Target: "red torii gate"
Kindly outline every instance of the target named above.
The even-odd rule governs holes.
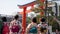
[[[34,8],[34,6],[36,3],[36,1],[33,1],[33,2],[23,5],[19,5],[18,4],[19,8],[23,8],[23,12],[22,19],[22,34],[25,34],[26,28],[26,11],[27,7],[32,6],[30,7]]]

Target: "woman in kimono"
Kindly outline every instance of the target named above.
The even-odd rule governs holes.
[[[2,34],[9,34],[9,25],[7,21],[6,17],[4,17],[2,18],[3,24],[3,29]]]
[[[15,19],[11,21],[10,26],[10,32],[13,32],[10,34],[18,34],[19,30],[20,32],[20,27],[21,29],[18,19],[19,21],[19,16],[17,15],[13,18]]]
[[[39,25],[38,23],[38,28],[39,34],[48,34],[47,29],[48,31],[48,26],[45,21],[45,18],[41,18],[41,21]]]
[[[26,34],[37,34],[37,20],[35,16],[32,20],[32,22],[27,26],[26,30]]]

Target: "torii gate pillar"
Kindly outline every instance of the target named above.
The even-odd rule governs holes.
[[[23,34],[24,34],[26,30],[26,8],[28,7],[24,7],[23,10],[22,21],[22,30],[23,28],[22,33]]]

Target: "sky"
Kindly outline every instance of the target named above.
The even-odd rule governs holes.
[[[0,0],[0,14],[4,14],[11,15],[17,13],[15,12],[19,12],[23,10],[18,8],[20,7],[16,6],[18,5],[23,5],[31,2],[35,0]]]
[[[29,3],[33,1],[36,1],[34,0],[0,0],[0,14],[4,14],[9,15],[15,14],[17,12],[21,12],[23,10],[18,8],[20,7],[16,6],[18,5],[23,5]]]

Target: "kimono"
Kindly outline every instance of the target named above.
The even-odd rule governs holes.
[[[18,22],[19,21],[14,21],[10,24],[11,32],[15,33],[16,31],[18,33],[19,32],[21,27],[20,26]]]
[[[2,34],[9,34],[9,27],[7,22],[4,22],[3,26],[3,30]]]

